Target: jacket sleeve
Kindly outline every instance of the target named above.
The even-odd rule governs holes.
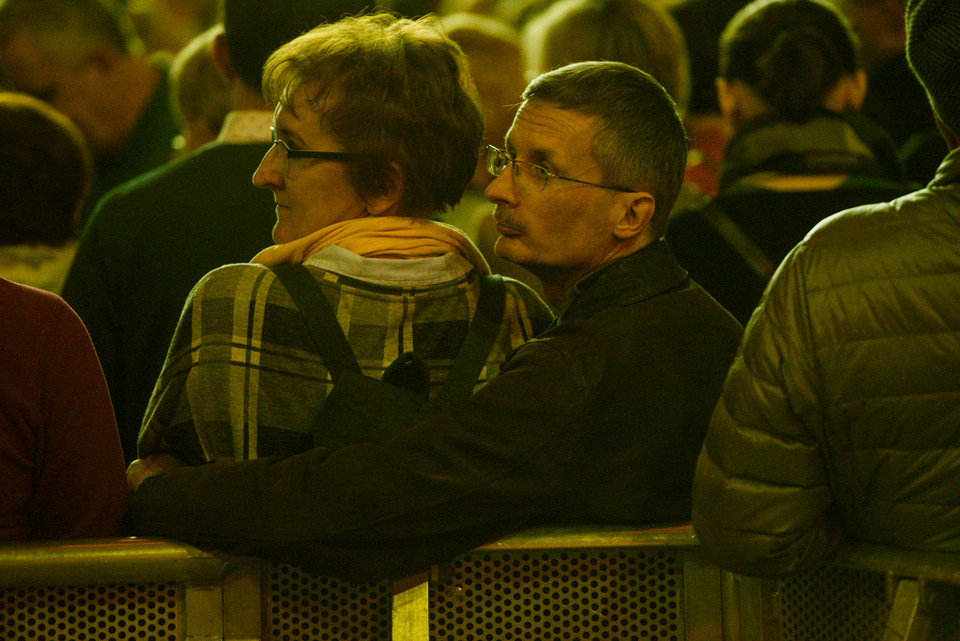
[[[839,527],[827,514],[832,501],[828,472],[816,436],[820,432],[822,419],[813,341],[810,335],[804,273],[804,251],[802,245],[785,260],[748,325],[739,352],[729,372],[721,398],[716,407],[697,463],[693,491],[693,525],[706,556],[724,568],[751,575],[791,573],[831,555],[839,543]]]
[[[147,479],[133,496],[132,515],[139,533],[176,538],[196,545],[242,554],[257,554],[273,560],[309,562],[311,567],[330,567],[325,550],[346,541],[359,546],[375,546],[401,540],[428,539],[470,549],[483,542],[471,538],[493,524],[529,519],[530,507],[548,501],[568,467],[567,458],[580,436],[574,430],[584,395],[562,354],[547,345],[533,349],[522,347],[503,372],[470,399],[452,404],[443,415],[420,424],[385,442],[356,444],[333,451],[318,448],[289,458],[227,462],[175,469]],[[537,389],[549,391],[533,395],[530,382],[535,371]]]
[[[230,460],[258,457],[257,447],[263,431],[274,425],[276,416],[284,416],[292,425],[306,426],[323,401],[315,380],[321,364],[302,343],[279,342],[288,334],[269,334],[264,319],[285,312],[269,301],[271,286],[276,280],[268,269],[246,264],[223,265],[202,278],[188,297],[143,420],[138,443],[139,457],[167,452],[194,466],[213,460]]]

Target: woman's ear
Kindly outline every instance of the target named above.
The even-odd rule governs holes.
[[[389,163],[387,180],[381,193],[365,200],[367,216],[396,215],[410,215],[414,212],[399,212],[400,203],[404,190],[405,180],[402,172],[396,163]]]
[[[762,99],[750,88],[744,83],[738,80],[728,80],[722,77],[716,77],[715,82],[720,110],[729,133],[733,132],[745,121],[762,113],[766,108]]]
[[[646,192],[632,192],[619,194],[624,200],[624,206],[621,210],[621,215],[614,228],[613,232],[615,237],[620,240],[629,240],[644,234],[649,229],[655,209],[654,197]]]
[[[721,115],[729,122],[733,113],[736,109],[735,100],[730,83],[728,83],[726,79],[718,76],[715,81],[716,92]]]

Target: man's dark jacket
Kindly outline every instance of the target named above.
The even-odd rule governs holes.
[[[197,281],[208,272],[226,263],[248,262],[258,251],[272,244],[271,230],[275,220],[271,193],[252,186],[252,176],[270,143],[234,144],[212,143],[181,159],[132,180],[110,192],[98,206],[82,236],[61,295],[83,319],[98,353],[112,398],[127,463],[136,458],[136,442],[147,403],[156,382],[186,298]]]
[[[742,331],[740,325],[680,269],[664,241],[658,241],[589,275],[573,289],[571,302],[552,327],[514,352],[497,377],[469,399],[452,405],[444,415],[417,425],[390,441],[355,445],[333,451],[318,449],[288,459],[265,459],[179,468],[147,479],[133,498],[132,513],[139,534],[176,538],[203,547],[300,564],[312,570],[360,581],[411,573],[523,527],[540,524],[637,524],[689,520],[691,480],[697,452]]]

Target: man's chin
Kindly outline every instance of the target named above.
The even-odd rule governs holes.
[[[512,263],[522,266],[528,261],[524,259],[527,255],[521,242],[519,237],[515,237],[501,235],[496,241],[494,245],[494,252],[496,256]]]

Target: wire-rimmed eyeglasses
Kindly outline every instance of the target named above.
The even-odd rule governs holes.
[[[515,178],[525,175],[531,183],[537,185],[540,190],[544,189],[550,178],[624,192],[631,193],[637,190],[614,186],[600,184],[558,175],[539,165],[514,158],[507,152],[488,144],[486,150],[486,166],[489,173],[495,177],[499,176],[508,165],[513,165]]]
[[[284,141],[277,136],[276,128],[271,126],[271,137],[272,145],[278,150],[279,158],[283,166],[285,172],[288,168],[290,159],[314,159],[336,161],[344,161],[348,160],[352,157],[350,153],[346,152],[324,151],[293,149]]]

